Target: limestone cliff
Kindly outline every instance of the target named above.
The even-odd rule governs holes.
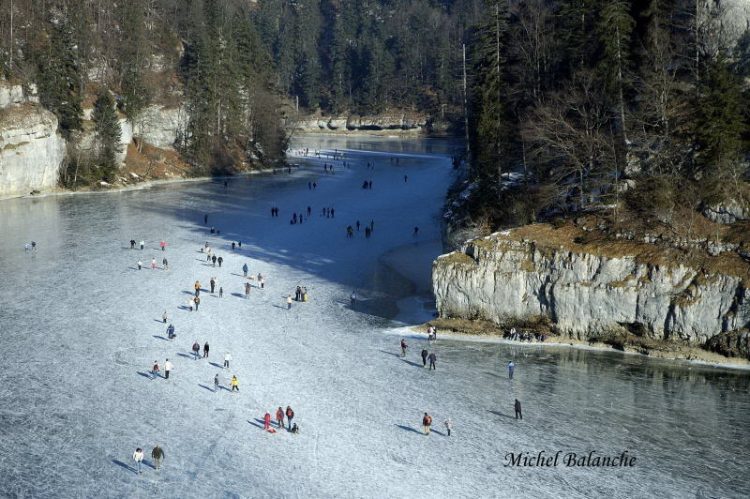
[[[59,170],[65,156],[65,141],[57,132],[58,121],[55,115],[33,102],[18,104],[12,104],[0,110],[0,197],[5,197],[28,194],[33,191],[40,191],[54,188],[57,185]]]
[[[720,333],[748,327],[750,323],[750,293],[747,288],[748,264],[737,254],[724,254],[719,257],[706,257],[699,261],[673,255],[647,244],[619,243],[594,248],[556,241],[553,227],[538,225],[523,228],[469,241],[458,251],[439,257],[433,264],[433,289],[441,317],[485,319],[502,325],[547,318],[559,334],[585,340],[622,327],[654,339],[701,345]]]
[[[376,132],[380,131],[403,132],[420,132],[425,130],[428,125],[428,118],[423,114],[399,110],[393,110],[374,116],[347,115],[335,116],[315,116],[305,117],[290,123],[294,129],[307,133],[318,132]]]

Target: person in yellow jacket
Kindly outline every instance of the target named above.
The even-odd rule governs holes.
[[[237,378],[236,375],[233,375],[230,382],[231,390],[232,392],[236,390],[237,391],[239,391],[239,383]]]

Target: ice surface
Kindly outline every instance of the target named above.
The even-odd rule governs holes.
[[[143,191],[13,200],[0,203],[0,318],[3,359],[0,378],[0,496],[47,497],[739,497],[747,494],[750,404],[748,373],[708,367],[671,364],[634,356],[550,347],[439,339],[437,371],[423,370],[418,354],[426,341],[403,326],[429,317],[429,266],[440,251],[440,212],[451,177],[450,142],[353,138],[302,138],[294,147],[346,151],[349,170],[336,161],[335,176],[322,173],[327,158],[299,158],[294,173],[231,179],[226,192],[221,182],[166,185]],[[538,450],[613,453],[627,450],[638,458],[634,469],[505,468],[506,453]],[[264,434],[257,419],[278,406],[292,405],[302,434]],[[149,451],[158,442],[167,456],[159,472],[147,466],[139,477],[132,471],[131,455],[137,445]],[[214,275],[226,293],[221,299],[204,291],[199,312],[182,310],[197,279],[206,287]],[[422,412],[430,411],[441,434],[446,416],[454,421],[454,436],[418,434]],[[261,271],[268,284],[244,298],[241,266],[247,261],[252,276]],[[169,380],[145,377],[152,361],[168,358],[176,365]],[[345,238],[345,227],[375,220],[374,237]],[[311,300],[286,310],[285,298],[299,284],[307,287]],[[136,261],[167,256],[170,270],[135,270]],[[211,391],[217,371],[226,387],[232,373],[239,376],[241,392]],[[199,248],[207,241],[224,260],[222,268],[208,266]],[[212,345],[208,361],[188,358],[193,340]],[[169,342],[160,319],[166,309],[179,337]],[[300,225],[289,225],[292,210],[303,212],[309,204],[314,215]],[[399,359],[397,344],[403,334],[411,345],[407,359]],[[524,421],[512,419],[514,398],[523,401]],[[517,365],[515,379],[509,382],[503,366],[513,357]],[[202,222],[205,213],[222,234],[212,236]],[[148,243],[144,251],[128,249],[130,238]],[[231,370],[219,369],[226,351],[233,355]],[[334,220],[319,216],[324,206],[336,207]],[[361,297],[355,311],[348,304],[352,289]],[[39,243],[36,253],[22,249],[30,239]],[[360,189],[363,179],[373,179],[373,190]],[[280,206],[280,218],[270,218],[270,207]],[[242,240],[242,249],[230,250],[231,240]],[[170,244],[163,254],[157,246],[162,238]],[[320,184],[314,192],[306,184],[314,178]]]

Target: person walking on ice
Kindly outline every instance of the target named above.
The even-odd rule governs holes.
[[[248,277],[247,276],[249,269],[247,263],[245,263],[242,268],[244,276],[244,277]]]
[[[157,264],[155,258],[152,258],[151,262],[151,266],[152,270],[155,270]]]
[[[140,245],[140,249],[143,250],[145,246],[145,241],[143,240],[141,240],[139,244]]]
[[[160,470],[161,462],[164,458],[164,452],[158,444],[152,449],[151,456],[153,460],[156,470]]]
[[[217,392],[219,389],[220,382],[218,373],[216,373],[214,379],[214,392]]]
[[[251,284],[248,282],[247,281],[244,285],[244,292],[246,300],[248,298],[249,298],[251,288]]]
[[[192,350],[194,354],[194,360],[197,360],[199,356],[200,350],[200,346],[196,339],[192,346]]]
[[[423,367],[427,367],[427,363],[428,351],[425,349],[424,348],[421,352],[421,356],[423,363]]]
[[[292,426],[292,421],[294,417],[294,412],[290,406],[287,406],[286,409],[285,413],[286,417],[287,417],[289,430],[291,430]]]
[[[422,420],[422,424],[423,432],[425,435],[429,435],[430,433],[432,421],[432,417],[426,412],[425,412]]]
[[[270,431],[271,429],[271,425],[270,427],[271,421],[271,416],[269,412],[266,412],[264,416],[264,431]]]
[[[195,310],[197,313],[199,306],[201,300],[199,296],[197,296],[193,298],[193,299],[195,306]]]
[[[155,360],[153,363],[151,371],[152,377],[152,379],[159,377],[160,368],[158,363],[159,362]]]
[[[436,365],[435,367],[436,360],[436,356],[435,352],[431,352],[428,357],[429,363],[429,369],[432,370],[436,370]]]
[[[232,392],[236,391],[239,392],[239,383],[237,378],[236,375],[233,375],[230,382],[231,390]]]
[[[292,306],[292,299],[291,295],[288,295],[286,300],[287,304],[287,310],[290,310]]]
[[[140,259],[137,263],[138,270],[141,270],[143,265],[142,261]]]
[[[139,447],[134,452],[132,457],[136,464],[137,468],[137,473],[140,474],[142,473],[141,466],[144,456],[143,450]]]
[[[447,436],[450,438],[453,425],[452,419],[448,418],[444,421],[445,429],[446,427]]]
[[[170,372],[172,371],[174,367],[172,363],[170,362],[168,358],[167,358],[164,365],[165,379],[169,379]]]
[[[522,415],[521,404],[519,400],[515,399],[514,407],[515,417],[517,419],[523,419]]]
[[[405,339],[402,338],[400,343],[401,351],[401,357],[405,357],[408,346],[405,340]]]
[[[203,348],[203,358],[208,358],[209,356],[209,347],[210,349],[208,342],[205,342]]]
[[[350,296],[351,308],[354,309],[356,305],[356,298],[357,300],[356,292],[353,291]]]
[[[231,354],[227,352],[224,356],[224,360],[223,367],[228,369],[230,366],[230,362],[232,359]]]
[[[167,335],[169,340],[173,339],[176,335],[174,326],[171,324],[170,324],[167,329]]]
[[[511,359],[507,366],[509,379],[512,380],[513,378],[515,365]]]
[[[284,412],[281,406],[279,406],[275,414],[277,423],[279,429],[282,429],[284,426]]]

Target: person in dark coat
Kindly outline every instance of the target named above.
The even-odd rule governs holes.
[[[211,258],[211,260],[213,264],[214,267],[216,264],[217,259],[216,255],[213,255]]]
[[[294,417],[294,412],[290,406],[287,406],[286,409],[285,413],[288,421],[288,427],[290,431],[292,427],[292,421]]]
[[[161,466],[161,462],[164,458],[164,452],[159,445],[156,445],[151,452],[151,456],[153,460],[156,469],[158,470]]]
[[[218,257],[218,261],[219,267],[221,267],[223,262],[223,257]]]
[[[170,324],[167,329],[167,335],[169,340],[173,339],[176,335],[174,326],[171,324]]]
[[[198,342],[197,343],[197,339],[192,346],[192,352],[193,350],[195,361],[198,358],[200,350],[200,346]]]
[[[209,350],[210,348],[208,342],[205,342],[204,346],[203,347],[203,358],[208,358],[209,354]]]
[[[421,352],[421,356],[423,361],[423,367],[427,367],[427,363],[428,351],[425,349],[424,348]]]
[[[429,368],[432,370],[434,370],[436,369],[435,365],[436,359],[436,355],[433,351],[432,353],[430,353],[428,357],[430,365],[429,364]]]
[[[520,400],[516,399],[515,400],[514,408],[515,412],[515,418],[523,420],[522,416],[522,412]]]

